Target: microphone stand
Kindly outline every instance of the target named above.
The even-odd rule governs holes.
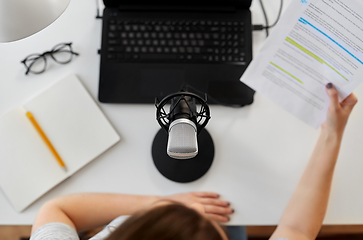
[[[160,173],[165,177],[175,182],[184,183],[195,181],[205,175],[212,165],[214,157],[214,144],[211,136],[208,131],[204,128],[210,117],[209,108],[206,104],[206,101],[202,99],[197,95],[186,92],[177,92],[179,93],[172,94],[166,97],[158,104],[156,104],[157,110],[157,119],[162,128],[158,132],[155,137],[152,146],[152,155],[155,166]],[[198,133],[197,137],[198,145],[198,153],[195,157],[188,159],[178,159],[172,158],[167,154],[168,130],[170,122],[169,120],[174,116],[174,112],[170,112],[167,114],[163,108],[169,101],[173,102],[178,96],[195,98],[202,106],[199,113],[197,111],[195,116],[199,116],[199,120],[205,117],[204,121],[198,121]],[[196,111],[195,106],[189,106],[194,110]]]

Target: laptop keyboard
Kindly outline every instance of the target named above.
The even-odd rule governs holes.
[[[107,52],[107,57],[109,61],[125,62],[164,62],[177,63],[181,62],[186,63],[225,63],[246,65],[245,56],[244,22],[236,21],[182,20],[120,20],[111,18],[108,22],[108,28],[107,39],[108,43]]]

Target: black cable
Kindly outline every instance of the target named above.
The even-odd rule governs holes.
[[[269,25],[268,20],[268,18],[263,4],[262,0],[259,0],[261,7],[265,20],[265,26],[259,25],[253,25],[253,30],[261,30],[265,29],[266,33],[266,38],[269,34],[269,33],[268,29],[274,27],[276,25],[280,18],[282,12],[283,6],[283,0],[280,0],[280,6],[278,15],[275,21],[272,25]]]
[[[280,6],[278,15],[274,23],[273,24],[269,26],[267,24],[267,28],[271,28],[275,26],[279,20],[282,12],[283,6],[283,0],[280,0]]]
[[[267,38],[269,34],[268,27],[269,25],[267,16],[262,0],[259,0],[260,4],[265,20],[265,27],[264,27],[266,32],[266,36]]]

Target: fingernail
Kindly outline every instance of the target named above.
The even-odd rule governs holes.
[[[236,212],[234,211],[236,210],[232,209],[232,213]]]
[[[230,221],[230,219],[231,218],[227,217],[228,221]]]
[[[227,203],[228,207],[230,204],[228,201]]]
[[[331,89],[333,86],[333,84],[331,83],[329,83],[326,85],[327,89]]]

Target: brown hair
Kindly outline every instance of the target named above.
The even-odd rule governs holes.
[[[147,211],[138,213],[130,217],[122,224],[112,232],[106,240],[150,240],[148,239],[157,240],[222,240],[221,235],[212,223],[212,222],[204,217],[196,211],[180,204],[175,203],[175,204],[160,206]]]

